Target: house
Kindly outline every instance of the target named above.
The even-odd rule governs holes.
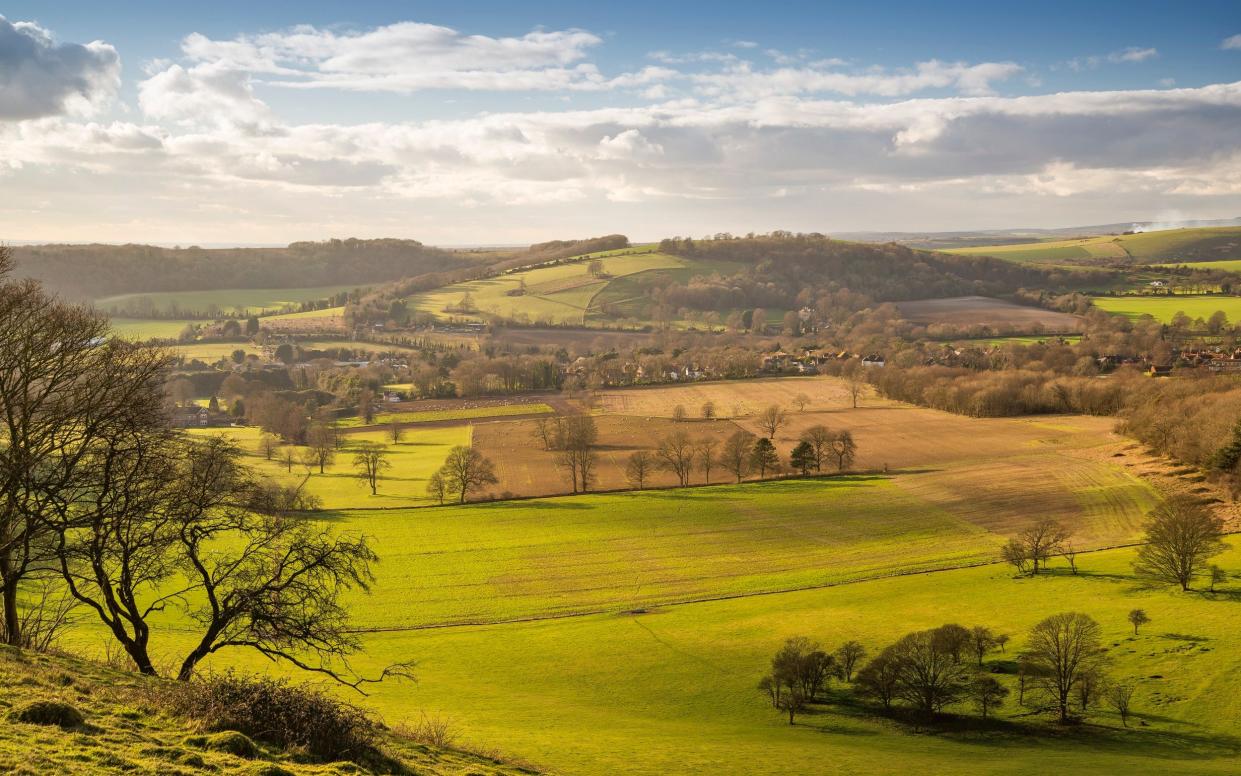
[[[1169,377],[1172,373],[1172,366],[1168,365],[1164,366],[1156,365],[1151,365],[1146,374],[1151,377]]]
[[[1159,279],[1150,281],[1148,285],[1153,288],[1163,288],[1167,287],[1167,282],[1163,280],[1157,280]]]
[[[395,391],[384,391],[383,396],[383,401],[389,403],[397,403],[403,401],[404,399],[403,395],[399,392]]]
[[[870,367],[884,367],[886,362],[884,356],[877,354],[871,354],[862,358],[861,362],[863,366]]]
[[[178,408],[173,411],[170,419],[171,425],[175,428],[200,428],[229,425],[229,419],[226,414],[219,412],[213,412],[207,408],[191,406]]]

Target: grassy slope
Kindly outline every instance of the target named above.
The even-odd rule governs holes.
[[[102,310],[112,306],[121,306],[144,299],[149,300],[157,310],[168,310],[175,306],[182,310],[205,311],[212,305],[225,313],[240,309],[249,314],[259,314],[266,311],[278,311],[288,306],[328,298],[338,293],[354,290],[356,286],[343,285],[322,287],[267,289],[225,289],[205,291],[159,292],[126,294],[96,299],[93,304]]]
[[[1231,322],[1241,320],[1241,297],[1176,295],[1172,296],[1149,297],[1133,296],[1111,297],[1097,297],[1093,299],[1094,306],[1109,312],[1135,318],[1148,314],[1163,322],[1169,322],[1177,312],[1183,312],[1193,319],[1201,318],[1207,319],[1216,311],[1224,311]]]
[[[155,339],[175,339],[189,323],[200,324],[204,321],[176,320],[154,320],[123,318],[111,318],[110,322],[113,333],[121,337],[140,340]]]
[[[23,776],[50,774],[156,774],[163,776],[209,772],[231,774],[336,774],[359,773],[351,764],[302,764],[284,754],[267,750],[259,758],[245,759],[190,743],[186,739],[197,734],[192,722],[160,713],[149,701],[150,682],[133,674],[116,672],[94,663],[70,658],[18,652],[5,648],[0,654],[0,707],[20,708],[31,702],[53,700],[68,703],[84,715],[86,725],[74,730],[12,722],[0,723],[0,772]],[[514,769],[474,755],[435,748],[392,737],[384,743],[388,751],[421,774],[441,776],[519,773]]]
[[[544,320],[555,323],[582,324],[593,297],[609,284],[609,279],[593,279],[587,275],[587,262],[582,261],[502,275],[498,277],[458,284],[412,296],[408,302],[410,308],[443,317],[478,317],[453,315],[444,312],[444,307],[457,304],[467,292],[471,293],[476,308],[482,313],[494,313],[505,316],[528,315],[531,321]],[[678,267],[682,265],[681,259],[656,253],[630,254],[618,253],[601,258],[605,272],[614,278],[652,269]],[[521,296],[508,296],[507,292],[518,289],[523,278],[528,292]]]
[[[1079,262],[1092,259],[1124,259],[1130,257],[1139,262],[1205,261],[1241,257],[1241,227],[1214,227],[1158,231],[1129,235],[1111,235],[1036,243],[948,249],[944,252],[965,255],[986,255],[1021,262],[1053,264],[1063,262]]]
[[[407,412],[380,412],[375,416],[371,425],[380,425],[394,423],[421,423],[460,420],[468,420],[534,414],[553,414],[556,410],[544,403],[522,403],[516,404]],[[364,423],[361,418],[348,418],[341,422],[341,427],[360,426]],[[397,385],[388,386],[396,391]]]

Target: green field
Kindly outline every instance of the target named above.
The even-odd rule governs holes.
[[[370,536],[381,558],[372,595],[355,600],[355,621],[368,633],[356,666],[369,672],[396,661],[417,660],[418,683],[382,684],[364,701],[393,725],[428,712],[449,715],[471,741],[491,745],[557,772],[590,774],[1009,773],[1037,770],[1141,774],[1234,772],[1241,743],[1234,734],[1241,710],[1241,643],[1236,638],[1236,610],[1241,585],[1229,582],[1216,596],[1139,588],[1129,574],[1130,549],[1081,555],[1077,577],[1062,567],[1038,579],[1013,579],[1010,568],[995,564],[937,573],[918,572],[992,559],[1002,537],[909,495],[896,478],[840,478],[378,512],[339,512],[327,517],[340,530]],[[1055,731],[1052,727],[924,735],[848,708],[808,715],[791,728],[754,688],[772,651],[789,635],[808,634],[830,648],[855,637],[873,651],[907,631],[952,621],[987,625],[1014,636],[1008,653],[1020,649],[1029,626],[1049,613],[1077,609],[1103,622],[1117,675],[1141,679],[1134,709],[1150,726],[1122,730],[1109,712],[1092,715],[1099,729]],[[1084,517],[1109,531],[1113,541],[1134,535],[1140,509]],[[264,669],[258,656],[225,652],[212,665]],[[1124,614],[1133,607],[1145,608],[1154,621],[1134,640]],[[1012,701],[1001,716],[1017,725],[1031,722]],[[1241,568],[1241,550],[1219,560],[1227,568]],[[161,649],[186,636],[164,630]],[[1102,493],[1108,505],[1131,503]]]
[[[1217,311],[1223,310],[1231,322],[1241,320],[1241,297],[1202,295],[1177,295],[1175,296],[1148,296],[1096,297],[1091,300],[1094,306],[1111,313],[1123,315],[1130,318],[1137,318],[1143,315],[1150,315],[1162,322],[1169,322],[1177,312],[1183,312],[1192,319],[1207,319]]]
[[[370,425],[383,425],[395,423],[424,423],[457,420],[467,420],[535,414],[553,414],[556,410],[544,403],[515,404],[406,412],[381,412],[375,415]],[[365,425],[361,418],[346,418],[341,421],[342,427],[352,427]],[[388,386],[395,390],[400,390],[395,386]]]
[[[1192,269],[1210,270],[1232,272],[1241,272],[1241,259],[1229,260],[1198,262],[1191,263],[1179,262],[1162,263],[1154,266],[1169,268],[1175,268],[1186,267]]]
[[[240,349],[248,355],[262,355],[262,349],[248,342],[242,343],[199,343],[175,346],[171,349],[184,357],[187,361],[196,359],[210,364],[220,360],[230,358],[233,352]]]
[[[1241,258],[1241,227],[1208,227],[1154,231],[1128,235],[1109,235],[1053,241],[948,249],[943,252],[965,255],[984,255],[1015,261],[1041,264],[1086,263],[1101,260],[1131,260],[1136,263],[1211,261]]]
[[[616,279],[640,272],[656,269],[683,267],[685,262],[678,258],[657,253],[636,254],[616,252],[600,259],[607,277],[595,278],[588,273],[586,260],[501,275],[497,277],[457,284],[410,297],[407,304],[410,308],[445,318],[462,318],[480,320],[485,314],[557,324],[583,324],[594,297]],[[459,304],[468,292],[477,311],[473,314],[448,313],[445,308]],[[526,293],[510,297],[509,292],[519,290],[524,280]]]
[[[113,333],[121,337],[140,340],[159,339],[176,339],[188,324],[201,324],[203,321],[179,320],[154,320],[122,318],[111,318],[110,322]]]
[[[357,287],[349,285],[319,287],[270,289],[223,289],[203,291],[159,292],[125,294],[95,299],[94,306],[105,311],[111,308],[124,309],[138,305],[148,306],[152,313],[163,313],[177,310],[207,314],[214,310],[220,313],[254,315],[277,311],[306,302],[329,298],[338,293],[352,291]]]
[[[451,447],[470,443],[469,426],[447,428],[436,428],[406,432],[401,441],[394,445],[385,432],[368,432],[349,434],[345,439],[349,446],[366,440],[388,446],[391,468],[385,472],[379,484],[377,495],[372,496],[367,485],[357,477],[352,463],[353,454],[348,447],[337,452],[335,462],[327,467],[322,475],[300,463],[294,463],[290,472],[280,460],[266,460],[259,450],[260,429],[254,427],[192,430],[194,434],[222,434],[234,439],[247,454],[247,461],[258,473],[285,484],[296,485],[304,481],[307,492],[319,497],[327,510],[354,507],[398,507],[430,503],[425,495],[426,479],[441,466]],[[295,452],[300,455],[306,449],[294,446]]]

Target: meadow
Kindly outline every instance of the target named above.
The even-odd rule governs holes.
[[[202,321],[157,319],[140,319],[113,317],[110,321],[111,330],[117,336],[135,340],[176,339],[187,325],[203,323]]]
[[[583,324],[595,296],[617,278],[654,269],[683,267],[682,259],[657,253],[641,253],[615,252],[600,258],[606,277],[594,277],[588,273],[588,263],[584,260],[500,275],[496,277],[448,286],[432,291],[413,295],[407,302],[408,307],[443,318],[471,319],[478,320],[484,314],[555,324]],[[449,313],[445,309],[458,305],[468,292],[478,313]],[[518,295],[509,295],[520,291],[524,281],[525,293]]]
[[[449,408],[418,411],[383,411],[376,414],[370,424],[365,424],[364,420],[356,417],[343,419],[339,424],[344,428],[348,428],[368,425],[373,426],[394,424],[413,425],[424,423],[441,423],[449,421],[465,421],[507,417],[517,415],[534,415],[551,414],[556,411],[546,403],[534,402],[532,403],[490,404],[486,406]],[[397,386],[388,386],[396,390]]]
[[[1205,295],[1177,295],[1173,296],[1148,296],[1093,297],[1091,301],[1094,306],[1108,312],[1132,318],[1150,315],[1161,322],[1167,323],[1179,312],[1183,312],[1192,319],[1207,319],[1217,311],[1223,311],[1230,321],[1241,320],[1241,297]]]
[[[984,255],[1019,262],[1042,264],[1079,263],[1125,260],[1141,263],[1214,261],[1241,258],[1241,227],[1203,227],[1153,231],[1124,235],[1106,235],[1055,241],[948,249],[943,252],[965,255]]]
[[[202,291],[156,292],[126,294],[94,299],[94,306],[102,310],[116,309],[121,310],[146,307],[156,314],[177,311],[186,311],[205,314],[214,309],[222,313],[239,313],[247,315],[259,315],[269,312],[276,312],[305,302],[326,299],[340,293],[355,290],[355,286],[339,285],[305,288],[254,289],[221,289]]]
[[[285,448],[281,448],[271,460],[266,459],[259,447],[261,431],[256,427],[193,429],[190,433],[200,435],[222,435],[233,439],[246,454],[246,461],[259,474],[282,484],[296,486],[303,483],[307,492],[319,498],[326,509],[392,507],[431,504],[425,492],[427,478],[441,466],[451,447],[470,444],[470,426],[462,425],[453,427],[421,429],[406,432],[399,443],[393,444],[387,431],[356,432],[347,435],[345,448],[336,452],[334,462],[326,467],[323,474],[299,461],[307,448],[290,445],[298,459],[289,469],[280,459]],[[391,468],[384,472],[376,495],[371,494],[367,485],[359,478],[353,464],[353,447],[362,442],[373,442],[387,447]]]

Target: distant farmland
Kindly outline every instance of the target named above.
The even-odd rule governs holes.
[[[177,310],[198,314],[206,314],[211,310],[227,313],[240,312],[251,315],[279,311],[306,302],[327,299],[337,294],[354,290],[356,286],[325,286],[308,288],[258,289],[226,289],[205,291],[155,292],[127,294],[95,299],[93,305],[103,311],[116,309],[121,311],[146,308],[155,314],[164,314]]]
[[[946,249],[942,252],[964,255],[983,255],[1019,262],[1042,264],[1086,264],[1104,261],[1123,261],[1135,263],[1182,262],[1205,262],[1241,258],[1241,227],[1207,227],[1154,231],[1123,235],[1108,235],[1052,241]]]
[[[1036,325],[1041,325],[1050,331],[1067,332],[1078,332],[1081,328],[1081,321],[1075,316],[1035,307],[1028,307],[1001,300],[977,296],[898,302],[898,308],[906,319],[921,324],[949,324],[963,326],[980,325],[1007,326],[1026,328]]]
[[[1093,306],[1106,311],[1132,318],[1150,315],[1162,322],[1169,322],[1179,312],[1183,312],[1192,319],[1207,319],[1217,311],[1223,311],[1231,322],[1241,321],[1241,297],[1206,295],[1177,295],[1173,296],[1138,296],[1096,297],[1092,299]]]

